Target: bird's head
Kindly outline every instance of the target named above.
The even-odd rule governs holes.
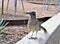
[[[26,12],[26,14],[29,14],[31,16],[36,16],[36,12],[34,11],[30,12]]]

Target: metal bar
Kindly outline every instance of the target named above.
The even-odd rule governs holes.
[[[51,1],[51,0],[48,0],[47,2],[48,6],[47,9],[48,11]]]
[[[3,16],[4,8],[4,0],[2,0],[2,14]]]
[[[21,0],[23,11],[25,14],[25,10],[23,0]]]
[[[9,0],[8,0],[7,5],[7,9],[5,10],[8,10],[9,2]]]
[[[47,7],[46,6],[46,5],[48,5],[47,8],[47,11],[50,5],[51,0],[43,0],[43,8]],[[44,6],[44,5],[45,5],[45,6]]]
[[[16,15],[17,4],[17,0],[14,0],[14,15]]]

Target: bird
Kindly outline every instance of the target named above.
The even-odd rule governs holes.
[[[32,12],[27,12],[25,13],[30,15],[29,21],[28,19],[28,24],[27,24],[29,29],[32,31],[32,34],[30,38],[28,39],[37,39],[37,32],[42,29],[43,29],[44,33],[48,32],[47,31],[43,26],[42,28],[40,21],[39,23],[39,19],[38,21],[36,17],[36,12],[34,11],[30,11]],[[34,32],[36,32],[36,36],[34,38],[33,36]]]

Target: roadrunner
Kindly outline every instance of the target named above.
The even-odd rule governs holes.
[[[36,16],[36,12],[34,11],[30,12],[27,12],[25,13],[30,15],[30,20],[29,18],[28,25],[29,29],[31,29],[32,33],[31,37],[28,39],[37,39],[37,33],[40,29],[41,31],[41,27],[43,29],[46,34],[47,30],[43,27],[42,27],[40,22],[37,20]],[[36,32],[36,36],[34,37],[33,38],[33,33]]]

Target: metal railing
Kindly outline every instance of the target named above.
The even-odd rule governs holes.
[[[14,15],[16,15],[17,4],[17,0],[14,0]],[[4,0],[2,0],[2,16],[4,13]],[[25,13],[24,7],[23,0],[21,0],[23,11]],[[5,10],[8,10],[9,2],[9,0],[7,2],[7,9]]]
[[[23,12],[25,13],[25,8],[24,8],[24,1],[43,1],[43,9],[45,4],[46,5],[46,4],[49,5],[47,6],[47,11],[48,9],[52,0],[20,0],[22,4]],[[55,1],[55,6],[56,6],[56,9],[60,8],[60,1],[59,0],[53,0],[53,1]],[[16,15],[16,9],[17,9],[17,0],[14,0],[14,15]],[[2,0],[2,16],[4,14],[4,0]],[[7,9],[6,10],[8,10],[9,7],[9,0],[7,1]],[[57,10],[56,11],[57,11]]]

